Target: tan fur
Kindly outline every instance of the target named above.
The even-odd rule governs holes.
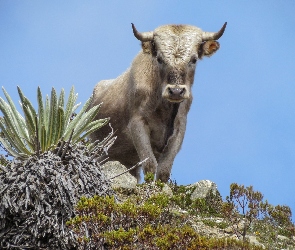
[[[104,80],[95,85],[93,106],[104,102],[96,119],[110,117],[112,126],[116,130],[117,140],[109,152],[110,160],[118,160],[129,168],[133,166],[138,162],[148,158],[147,162],[143,166],[144,173],[151,172],[156,174],[156,178],[165,182],[169,179],[173,161],[181,146],[185,134],[187,114],[190,108],[192,101],[191,89],[194,79],[196,60],[210,55],[219,49],[219,44],[214,41],[202,42],[202,31],[197,27],[185,25],[168,25],[157,28],[154,32],[154,37],[152,41],[146,41],[142,43],[142,50],[135,58],[130,68],[115,80]],[[109,128],[106,126],[91,135],[92,140],[101,140],[109,133]],[[131,172],[139,179],[139,169]]]

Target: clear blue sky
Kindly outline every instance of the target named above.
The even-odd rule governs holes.
[[[183,146],[174,163],[172,177],[179,184],[190,184],[206,178],[215,182],[224,198],[229,192],[229,185],[233,182],[248,185],[253,185],[255,189],[261,191],[271,204],[288,204],[295,214],[295,34],[295,1],[168,1],[73,1],[41,1],[0,0],[0,83],[11,95],[16,103],[18,99],[16,85],[20,86],[28,97],[36,103],[36,90],[39,85],[44,93],[50,93],[52,85],[59,91],[63,87],[67,94],[73,84],[79,94],[78,100],[84,103],[91,94],[94,86],[99,80],[114,78],[127,69],[140,49],[139,41],[133,36],[130,22],[134,23],[139,31],[150,31],[163,24],[190,24],[198,26],[207,31],[218,31],[226,20],[228,25],[223,37],[219,40],[221,44],[220,50],[213,57],[199,61],[193,88],[194,101],[188,117],[188,125]]]

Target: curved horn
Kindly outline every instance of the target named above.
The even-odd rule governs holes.
[[[138,32],[133,23],[131,23],[132,25],[133,32],[135,37],[139,40],[143,42],[152,41],[154,36],[153,32],[152,31],[150,32],[144,32],[142,33]]]
[[[202,35],[202,41],[214,40],[218,40],[223,34],[225,30],[227,23],[226,21],[225,23],[222,27],[218,32],[203,32]]]

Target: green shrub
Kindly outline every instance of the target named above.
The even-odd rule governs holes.
[[[144,180],[146,183],[150,183],[154,181],[155,175],[152,173],[149,172],[145,174],[144,179]]]
[[[263,201],[263,196],[259,191],[254,191],[252,186],[247,187],[234,183],[230,185],[230,196],[226,197],[226,201],[222,207],[222,212],[225,219],[227,219],[232,228],[234,233],[239,237],[242,237],[245,241],[247,233],[252,232],[268,246],[272,248],[281,247],[278,243],[278,235],[283,235],[290,238],[295,235],[294,225],[291,220],[292,215],[291,210],[288,206],[274,206],[268,203],[268,201]],[[290,240],[289,244],[294,246],[294,242]],[[284,242],[285,246],[287,247],[287,242]]]
[[[170,183],[173,193],[172,201],[181,208],[188,211],[193,214],[196,215],[206,215],[215,216],[220,214],[222,202],[221,197],[218,190],[216,194],[213,194],[212,189],[205,198],[198,198],[194,200],[191,199],[191,194],[195,191],[195,187],[193,186],[189,187],[180,185],[179,186],[175,183]]]
[[[110,250],[121,249],[135,250],[142,249],[158,249],[162,250],[185,249],[253,249],[263,249],[259,247],[250,245],[248,242],[243,242],[224,238],[220,239],[210,238],[199,234],[192,228],[179,218],[175,220],[171,220],[174,216],[169,211],[170,202],[168,197],[164,194],[152,195],[148,200],[138,205],[128,200],[120,204],[116,203],[114,197],[100,197],[96,196],[88,199],[83,196],[77,206],[77,216],[67,222],[67,225],[78,235],[78,239],[80,243],[78,249],[99,249],[103,246]]]
[[[274,206],[268,203],[267,200],[260,204],[261,208],[260,207],[262,216],[261,217],[254,226],[254,231],[258,232],[259,237],[264,241],[268,243],[269,247],[278,244],[278,235],[282,235],[290,238],[289,242],[283,242],[288,248],[287,244],[294,246],[294,242],[291,238],[295,236],[295,228],[294,224],[291,219],[292,213],[290,207],[284,205],[280,205]]]
[[[252,186],[244,187],[244,185],[239,185],[235,183],[230,185],[230,196],[226,198],[226,203],[223,204],[222,211],[224,215],[231,223],[233,230],[238,237],[242,237],[245,242],[246,233],[249,229],[254,223],[255,220],[257,220],[260,213],[260,205],[264,196],[258,191],[254,191]]]

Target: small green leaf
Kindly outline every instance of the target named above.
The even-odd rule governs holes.
[[[66,106],[65,117],[65,128],[68,124],[73,111],[73,107],[77,98],[74,92],[74,86],[72,86],[68,99]]]
[[[105,125],[109,122],[109,118],[105,118],[107,119],[102,119],[94,121],[88,124],[85,128],[83,132],[84,132],[83,136],[76,140],[79,141],[80,141],[85,138],[89,135],[95,131],[99,129]]]
[[[57,128],[56,137],[54,143],[55,144],[59,141],[63,134],[64,130],[64,111],[62,107],[60,107],[58,108],[57,123]]]
[[[45,127],[48,128],[50,113],[50,102],[49,97],[50,96],[46,95],[45,106],[44,119],[45,117],[44,121],[45,119]]]
[[[61,92],[59,96],[58,107],[60,107],[64,108],[64,101],[65,93],[63,88],[62,87]]]
[[[38,106],[39,122],[39,126],[41,127],[46,124],[45,119],[44,108],[42,94],[40,87],[38,86],[37,92]]]
[[[57,119],[57,97],[56,92],[54,88],[52,88],[50,106],[50,113],[47,130],[48,131],[47,138],[47,147],[50,147],[53,143],[55,139],[56,135]]]
[[[65,130],[64,136],[65,140],[68,140],[71,132],[76,126],[76,125],[80,120],[86,110],[89,106],[92,100],[92,97],[88,99],[80,111],[76,116],[70,123],[69,125]]]
[[[24,104],[22,106],[24,112],[26,124],[28,130],[30,135],[30,140],[33,140],[33,138],[35,134],[35,126],[33,114],[32,114],[30,109]]]
[[[10,154],[14,157],[18,157],[17,158],[23,159],[28,157],[28,155],[24,154],[22,154],[16,151],[8,144],[6,140],[1,137],[0,136],[0,141],[9,154]]]
[[[17,130],[15,123],[14,124],[13,114],[11,110],[9,105],[0,97],[0,109],[4,115],[3,119],[2,117],[1,120],[1,124],[3,124],[2,130],[6,130],[7,134],[9,135],[8,140],[12,140],[10,143],[14,145],[17,148],[21,148],[25,147],[25,146]]]
[[[84,132],[87,125],[94,119],[98,112],[100,108],[100,105],[98,105],[91,108],[91,109],[84,113],[77,123],[76,125],[75,132],[73,136],[73,141],[74,141],[79,138],[80,135]]]
[[[14,137],[14,133],[10,131],[11,130],[5,128],[5,123],[4,118],[0,117],[0,127],[1,131],[3,134],[3,140],[8,141],[12,148],[14,148],[18,149],[18,144],[15,142]]]
[[[25,121],[23,117],[21,115],[17,110],[11,98],[4,88],[3,86],[2,89],[7,100],[9,104],[11,110],[13,114],[15,121],[14,121],[16,125],[18,133],[22,136],[27,139],[29,139],[27,131],[25,128]]]
[[[40,145],[42,152],[46,151],[47,147],[46,148],[47,142],[47,136],[46,129],[44,125],[43,124],[41,128],[40,141]]]
[[[22,104],[25,102],[23,93],[18,85],[17,88],[21,101]]]
[[[34,118],[37,114],[36,111],[29,100],[25,97],[24,98],[24,103],[23,104],[27,106],[29,108],[30,112]]]

